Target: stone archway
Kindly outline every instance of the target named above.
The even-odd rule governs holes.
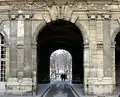
[[[120,27],[118,27],[118,29],[117,27],[111,35],[111,47],[112,53],[112,57],[113,61],[112,59],[113,63],[112,74],[113,75],[112,78],[113,84],[115,85],[117,92],[118,90],[117,91],[118,87],[116,87],[120,84],[119,71],[119,62],[118,58],[119,56],[119,52],[118,48],[120,45],[119,45],[120,31]]]
[[[87,74],[85,73],[88,73],[87,68],[84,66],[87,66],[89,63],[89,48],[88,44],[89,46],[89,41],[87,33],[84,28],[79,22],[80,21],[76,21],[74,24],[81,32],[81,34],[83,38],[83,50],[84,48],[83,55],[83,61],[84,73],[83,77],[84,76],[83,80],[84,79],[83,83],[84,81],[84,92],[87,92],[87,86],[88,82],[87,81],[88,77],[86,76]],[[35,65],[33,67],[36,72],[37,72],[36,69],[37,71],[37,66],[36,68],[37,64],[37,60],[36,62],[37,56],[36,57],[37,51],[37,38],[40,32],[46,25],[45,21],[44,23],[43,21],[37,28],[34,34],[33,33],[32,44],[32,54],[35,56],[32,57],[33,61],[33,65]],[[66,48],[61,48],[64,49]],[[37,78],[36,79],[37,81]]]
[[[83,26],[79,21],[77,21],[73,24],[76,25],[78,27],[81,32],[81,33],[83,37],[84,44],[87,45],[89,44],[89,40],[87,32]],[[36,44],[37,42],[37,38],[41,30],[45,27],[47,23],[44,21],[40,23],[34,33],[32,37],[32,44]],[[73,23],[70,21],[69,21],[69,22]],[[67,21],[67,20],[66,19],[66,21]],[[52,21],[51,20],[51,22],[52,22]]]
[[[38,76],[37,81],[39,83],[45,83],[50,81],[49,72],[49,59],[51,52],[57,49],[63,49],[67,50],[72,54],[73,58],[72,74],[73,78],[72,77],[72,82],[77,83],[83,83],[84,81],[83,77],[84,75],[83,58],[83,39],[80,31],[74,24],[64,20],[57,20],[47,24],[42,30],[38,36],[37,39],[37,78]]]

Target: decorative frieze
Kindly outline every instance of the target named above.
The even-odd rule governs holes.
[[[49,2],[37,1],[33,1],[35,2],[31,1],[27,2],[29,1],[24,2],[26,1],[21,2],[23,1],[18,2],[12,1],[13,2],[9,1],[0,1],[0,4],[2,7],[1,3],[2,4],[5,6],[12,6],[7,8],[11,8],[9,10],[23,9],[28,10],[32,9],[33,10],[46,10],[54,5],[58,6],[62,6],[66,5],[72,7],[73,7],[73,8],[76,12],[76,10],[80,10],[82,11],[84,10],[89,11],[87,10],[92,11],[107,11],[118,10],[118,11],[120,10],[120,6],[118,5],[120,5],[120,1],[115,1],[110,4],[106,3],[101,3],[103,2],[97,3],[91,3],[84,1],[86,2],[78,2],[76,3],[75,1],[71,0],[64,0],[63,2],[60,0],[61,1],[57,0],[58,1],[54,0],[50,0],[51,1]],[[44,1],[50,1],[48,0],[46,0]]]
[[[10,15],[9,16],[10,20],[15,20],[19,18],[19,17],[23,17],[24,20],[30,20],[33,16],[33,14],[12,14]]]

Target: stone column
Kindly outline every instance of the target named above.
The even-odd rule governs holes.
[[[115,68],[115,43],[112,43],[111,47],[112,51],[112,71],[111,69],[112,74],[112,78],[113,90],[115,89],[116,83],[116,76],[115,71],[116,73]]]
[[[98,56],[97,60],[98,58],[97,62],[98,60],[98,66],[97,71],[98,69],[97,74],[98,80],[102,80],[104,75],[103,74],[103,42],[99,42],[98,44],[97,42],[97,48]]]
[[[10,51],[9,46],[6,46],[6,68],[5,66],[6,70],[6,80],[9,78],[10,72],[9,73],[10,65]]]
[[[37,73],[37,46],[35,42],[33,45],[32,43],[32,70],[36,70]]]
[[[33,91],[32,90],[34,96],[35,95],[36,95],[37,90],[36,92],[37,87],[36,74],[36,70],[33,70],[32,73],[32,81],[33,87],[32,85]]]
[[[36,43],[33,43],[32,46],[32,73],[33,87],[33,94],[35,95],[37,91],[36,92],[37,86],[37,74],[36,76],[37,72],[37,49],[36,45],[37,47]]]
[[[31,46],[32,32],[32,21],[30,19],[30,15],[25,15],[24,18],[25,16],[24,20],[25,18],[24,23],[24,33],[25,31],[24,36],[24,63],[25,73],[25,77],[31,77],[31,75],[32,67],[31,69],[32,63],[32,50]]]
[[[18,69],[17,73],[22,72],[23,72],[24,66],[24,24],[23,15],[19,15],[17,25],[18,23],[17,30],[17,69]]]
[[[90,75],[89,76],[90,72],[89,68],[90,70],[89,65],[89,60],[90,62],[89,57],[90,57],[89,54],[89,44],[84,44],[84,67],[83,65],[84,69],[84,93],[87,94],[88,92],[88,79]]]
[[[100,80],[102,80],[103,76],[103,23],[101,15],[98,15],[98,19],[100,20],[97,20],[97,33],[96,31],[97,35],[97,78]]]
[[[112,66],[112,53],[110,45],[111,41],[110,43],[110,28],[111,30],[110,25],[111,22],[108,20],[104,20],[103,23],[103,52],[104,50],[103,55],[103,67],[104,77],[112,77],[112,70],[111,72]]]
[[[90,44],[89,42],[90,50],[90,77],[94,79],[96,76],[97,78],[97,63],[98,65],[97,60],[97,56],[96,58],[97,54],[97,40],[96,42],[97,38],[96,30],[97,32],[96,27],[96,20],[90,20],[89,23],[89,32],[90,30],[89,34]]]
[[[17,23],[16,16],[15,15],[11,15],[11,16],[10,20],[11,18],[10,23],[10,76],[12,77],[16,77],[17,63],[17,45],[16,47],[17,41]]]

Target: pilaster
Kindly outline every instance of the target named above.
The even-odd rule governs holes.
[[[10,75],[11,77],[15,77],[16,76],[17,64],[17,46],[16,48],[17,40],[17,24],[16,15],[10,15]]]

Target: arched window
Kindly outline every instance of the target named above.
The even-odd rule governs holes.
[[[0,62],[1,60],[0,65],[0,81],[4,82],[5,80],[5,71],[6,57],[6,48],[4,36],[1,34],[0,35]]]

